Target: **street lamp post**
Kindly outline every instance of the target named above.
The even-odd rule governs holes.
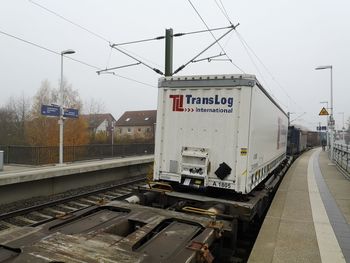
[[[63,118],[64,111],[63,106],[64,108],[64,99],[63,80],[63,59],[64,55],[73,54],[75,53],[75,51],[70,49],[69,50],[65,50],[61,52],[61,70],[60,89],[60,117],[58,122],[59,126],[59,164],[63,165],[63,142],[64,136],[63,138],[64,130],[64,116]]]
[[[325,66],[319,66],[315,68],[317,70],[330,69],[330,116],[329,121],[330,139],[331,161],[333,161],[334,140],[334,126],[333,109],[333,66],[331,65],[327,65]]]

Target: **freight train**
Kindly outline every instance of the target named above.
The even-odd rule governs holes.
[[[300,154],[306,150],[310,148],[316,147],[321,145],[321,135],[319,132],[304,130],[306,129],[299,128],[295,126],[289,126],[288,129],[287,151],[287,155],[292,156],[296,156]]]
[[[117,200],[81,211],[35,228],[24,228],[0,237],[0,256],[7,262],[86,262],[183,262],[245,262],[256,237],[266,211],[277,188],[292,161],[291,157],[287,155],[287,145],[292,146],[293,154],[304,149],[305,138],[301,135],[288,135],[288,116],[267,92],[253,75],[218,75],[212,76],[167,77],[159,79],[159,88],[154,172],[150,173],[148,183],[123,200]],[[297,138],[303,145],[296,145],[287,138]]]

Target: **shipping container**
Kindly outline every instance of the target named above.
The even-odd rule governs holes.
[[[288,126],[288,137],[287,154],[291,156],[297,155],[301,153],[307,149],[308,133],[308,132],[294,126],[290,126],[289,128]]]
[[[313,148],[311,147],[317,147],[321,145],[321,139],[320,141],[321,134],[320,132],[314,131],[308,131],[307,136],[307,147]]]
[[[187,187],[200,188],[214,188],[229,189],[239,193],[247,194],[262,181],[286,158],[288,119],[287,115],[265,90],[254,75],[245,75],[227,75],[172,77],[160,78],[159,83],[157,121],[154,176],[154,181],[167,181]]]

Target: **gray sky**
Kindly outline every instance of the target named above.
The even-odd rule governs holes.
[[[233,62],[249,74],[255,74],[265,87],[278,101],[286,111],[295,112],[290,119],[306,113],[294,122],[314,129],[319,121],[325,122],[325,117],[318,116],[321,106],[320,101],[330,100],[330,70],[314,71],[315,67],[321,65],[333,65],[334,89],[334,116],[339,129],[342,125],[342,118],[339,112],[345,112],[345,120],[350,117],[350,90],[346,87],[350,58],[350,2],[346,0],[293,0],[257,0],[245,1],[221,0],[233,24],[241,23],[237,30],[264,64],[263,66],[251,52],[249,57],[237,34],[233,32],[220,42]],[[1,0],[0,17],[0,30],[59,52],[66,49],[73,49],[77,52],[71,57],[100,68],[113,67],[135,62],[109,47],[108,41],[116,43],[154,37],[163,35],[166,28],[172,27],[175,32],[187,32],[205,29],[204,25],[188,1],[155,0],[145,1],[95,0],[55,1],[33,0],[35,2],[80,25],[104,38],[97,37],[46,11],[27,0]],[[126,110],[156,109],[157,97],[157,80],[159,75],[141,65],[130,68],[120,69],[115,73],[155,86],[152,87],[110,75],[97,75],[94,68],[66,59],[64,63],[64,76],[73,87],[78,90],[83,100],[88,102],[91,98],[104,102],[106,111],[110,112],[117,118]],[[0,105],[4,105],[10,96],[19,96],[23,93],[27,96],[33,96],[44,79],[48,79],[54,87],[58,85],[60,76],[60,56],[37,48],[4,35],[0,33]],[[209,33],[177,37],[174,41],[174,69],[189,60],[214,40]],[[146,59],[145,62],[164,71],[164,40],[160,40],[124,46],[130,51]],[[177,75],[208,74],[221,74],[242,73],[228,61],[192,63]],[[213,0],[191,0],[210,28],[229,26],[228,21]],[[221,49],[216,45],[201,57],[206,57],[219,54]],[[252,57],[257,67],[252,63]]]

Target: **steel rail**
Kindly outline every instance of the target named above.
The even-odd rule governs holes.
[[[52,201],[24,208],[9,212],[0,214],[0,220],[3,220],[30,213],[36,211],[40,210],[57,205],[66,203],[75,200],[85,197],[104,192],[124,186],[130,185],[145,180],[145,176],[142,176],[142,178],[139,177],[131,179],[115,185],[102,188],[87,192],[66,197]],[[51,219],[46,219],[42,221],[39,222],[41,222],[45,221],[46,222],[56,218],[54,217]],[[33,223],[35,224],[27,224],[30,225],[37,225],[37,223]],[[78,209],[74,211],[73,212],[81,210],[81,209]],[[84,207],[83,209],[87,208],[88,207]]]

